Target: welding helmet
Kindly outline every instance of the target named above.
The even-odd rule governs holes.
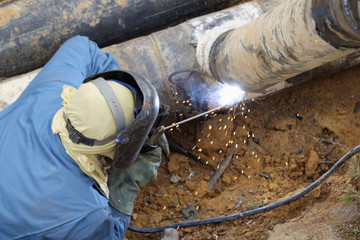
[[[98,88],[106,100],[112,112],[116,122],[117,129],[115,134],[103,140],[98,140],[89,138],[83,135],[74,128],[69,120],[67,118],[67,131],[68,129],[70,139],[75,143],[81,143],[89,146],[106,144],[112,141],[116,141],[116,147],[113,162],[115,168],[125,168],[135,161],[147,138],[153,126],[159,111],[159,98],[155,88],[149,80],[137,74],[118,70],[103,72],[91,76],[85,79],[84,83],[92,81]],[[111,88],[107,83],[109,80],[118,82],[130,89],[135,97],[135,119],[127,128],[125,125],[123,112],[116,96],[113,92]]]

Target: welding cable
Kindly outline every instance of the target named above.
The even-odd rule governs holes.
[[[175,228],[175,229],[188,227],[207,224],[223,222],[246,217],[265,212],[276,208],[289,203],[298,199],[311,191],[318,186],[328,178],[338,169],[351,157],[360,151],[360,144],[348,152],[331,168],[319,178],[308,186],[302,190],[286,198],[274,203],[255,209],[243,212],[225,216],[217,217],[206,219],[183,222],[178,223],[165,226],[158,227],[152,228],[141,228],[135,227],[130,225],[128,229],[135,232],[146,233],[153,233],[160,232],[167,228]]]

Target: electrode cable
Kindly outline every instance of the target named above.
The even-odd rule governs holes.
[[[287,198],[283,199],[271,204],[251,210],[230,215],[199,220],[188,221],[159,227],[151,228],[143,228],[135,227],[130,225],[128,229],[135,232],[146,233],[153,233],[160,232],[167,228],[175,228],[175,229],[188,227],[192,226],[203,225],[213,223],[218,223],[246,217],[271,210],[296,200],[308,193],[325,181],[328,178],[338,169],[350,158],[357,153],[360,152],[360,144],[348,152],[338,161],[325,173],[320,177],[308,186],[302,190],[292,195]]]

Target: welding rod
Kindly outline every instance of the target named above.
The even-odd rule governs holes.
[[[184,123],[192,120],[205,115],[210,113],[213,112],[219,111],[222,107],[226,106],[226,104],[222,105],[218,107],[211,109],[207,111],[194,116],[188,118],[173,124],[166,127],[165,126],[163,130],[166,130]]]

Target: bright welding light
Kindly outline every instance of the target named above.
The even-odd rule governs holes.
[[[232,105],[239,102],[243,100],[245,93],[239,86],[227,84],[223,84],[217,93],[218,97],[217,101],[218,101],[220,105]]]

